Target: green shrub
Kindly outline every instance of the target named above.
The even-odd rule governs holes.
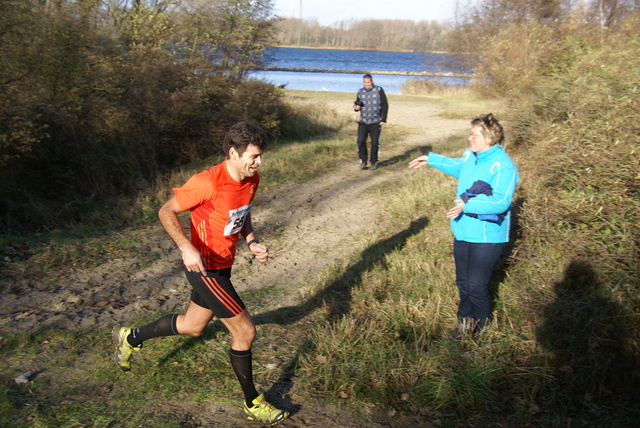
[[[7,30],[0,33],[0,80],[4,89],[0,94],[0,231],[27,231],[58,228],[80,223],[96,226],[119,226],[135,220],[135,213],[127,208],[139,194],[147,192],[178,167],[219,154],[218,146],[229,126],[238,121],[249,120],[258,124],[274,137],[287,137],[282,121],[290,111],[280,90],[264,83],[243,79],[240,65],[257,60],[259,52],[249,49],[252,42],[259,43],[266,35],[241,41],[247,45],[237,46],[229,39],[219,49],[234,49],[228,70],[212,66],[211,58],[202,56],[202,49],[175,51],[170,43],[179,31],[180,19],[168,20],[165,11],[153,11],[144,6],[109,12],[121,17],[121,28],[93,22],[70,2],[55,11],[7,2],[2,4],[1,23]],[[207,11],[209,18],[232,19],[234,13],[256,12],[235,10],[222,17],[215,8]],[[262,27],[271,25],[267,15],[259,17],[245,17],[246,32],[252,31],[251,19],[263,19]],[[176,55],[190,55],[188,62]],[[307,136],[320,131],[311,127]],[[211,28],[210,46],[215,46]],[[242,57],[250,51],[251,60]],[[251,6],[261,10],[262,3]],[[241,46],[250,50],[242,54]]]

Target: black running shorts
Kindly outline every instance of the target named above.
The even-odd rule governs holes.
[[[191,272],[185,269],[185,273],[187,278],[193,289],[191,299],[195,304],[213,311],[214,315],[219,318],[231,318],[241,313],[245,308],[245,304],[239,296],[233,286],[230,279],[231,273],[231,268],[216,270],[207,270],[207,275],[205,276],[198,272]]]

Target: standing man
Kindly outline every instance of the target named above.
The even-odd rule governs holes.
[[[239,235],[244,237],[249,248],[260,262],[267,262],[269,249],[256,238],[251,222],[250,210],[259,182],[258,168],[262,162],[262,155],[267,145],[267,135],[257,126],[248,122],[239,122],[232,126],[223,139],[223,148],[226,158],[222,163],[191,177],[182,187],[173,189],[174,195],[159,210],[160,222],[181,251],[186,276],[193,289],[186,313],[166,315],[145,326],[135,329],[118,325],[113,328],[112,337],[116,347],[115,357],[117,365],[125,372],[131,370],[131,354],[140,351],[143,342],[151,338],[175,335],[200,336],[214,316],[218,317],[231,334],[229,355],[231,364],[239,381],[245,397],[244,410],[249,418],[270,426],[278,424],[289,416],[288,412],[276,408],[265,401],[264,395],[257,392],[253,382],[251,350],[256,331],[250,315],[231,282],[230,277]],[[177,214],[190,209],[191,240],[187,237]]]
[[[371,74],[364,74],[363,79],[364,87],[358,91],[356,100],[354,103],[354,110],[361,113],[358,122],[358,130],[357,145],[360,162],[360,169],[366,169],[368,156],[366,143],[368,134],[370,136],[371,142],[370,162],[372,171],[377,169],[380,151],[380,141],[381,127],[386,123],[388,110],[388,102],[384,91],[382,87],[374,85]]]

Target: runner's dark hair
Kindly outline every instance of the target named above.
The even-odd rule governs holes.
[[[258,147],[263,151],[266,149],[268,142],[268,138],[266,134],[259,126],[247,121],[242,121],[231,126],[224,138],[222,144],[222,149],[226,156],[229,157],[229,149],[234,148],[240,156],[242,156],[248,145],[252,144]]]

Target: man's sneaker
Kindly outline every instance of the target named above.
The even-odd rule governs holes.
[[[142,346],[135,347],[131,346],[126,339],[131,332],[131,328],[120,326],[122,325],[116,325],[112,331],[112,340],[116,346],[115,355],[116,363],[120,369],[126,372],[131,369],[131,356],[134,351],[138,352]]]
[[[377,170],[378,168],[378,164],[376,163],[377,164],[373,164],[370,169],[373,170]]]
[[[366,162],[362,162],[361,160],[360,165],[360,169],[363,170],[367,168],[367,164]]]
[[[284,420],[289,416],[289,412],[275,408],[275,407],[265,401],[264,394],[261,394],[252,401],[253,405],[252,407],[248,407],[245,401],[244,405],[244,412],[248,415],[247,419],[256,421],[261,423],[265,426],[275,426]]]

